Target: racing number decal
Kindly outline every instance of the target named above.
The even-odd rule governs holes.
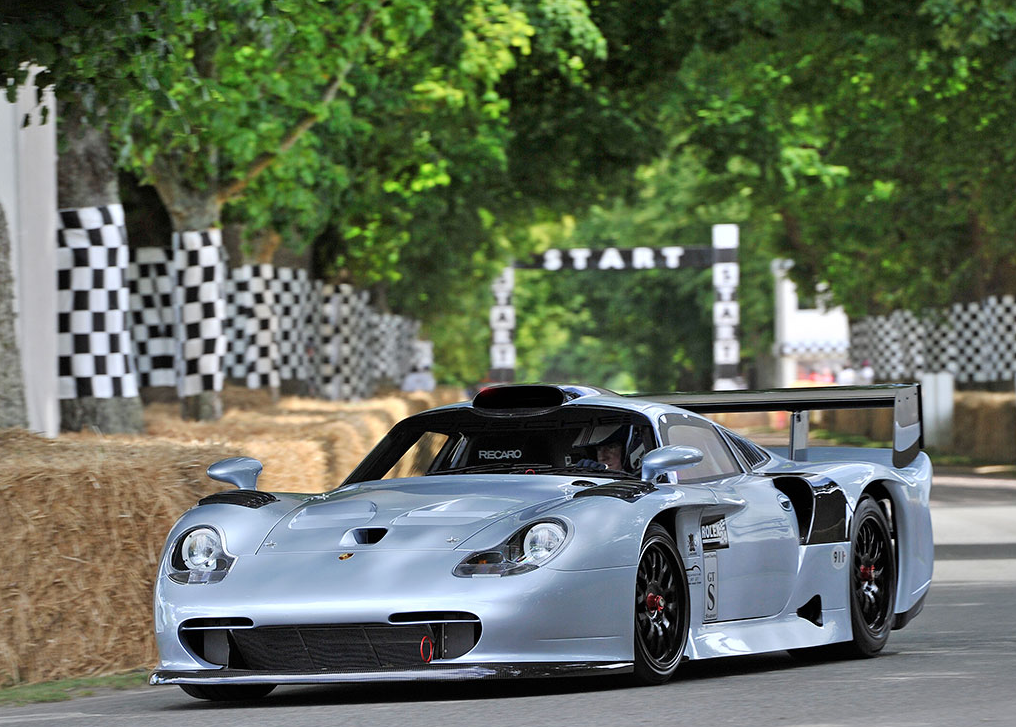
[[[716,621],[718,614],[718,580],[717,557],[716,552],[706,552],[703,554],[704,560],[704,574],[705,578],[704,599],[704,610],[703,621],[706,622]]]

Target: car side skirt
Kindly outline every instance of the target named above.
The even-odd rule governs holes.
[[[575,663],[554,663],[484,664],[455,665],[435,664],[423,668],[332,673],[326,672],[268,672],[230,669],[181,671],[157,670],[149,676],[150,685],[177,684],[309,684],[412,681],[423,680],[447,681],[588,676],[631,673],[634,669],[633,662],[603,662]]]

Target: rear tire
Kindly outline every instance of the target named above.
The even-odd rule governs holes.
[[[180,684],[180,688],[191,697],[212,701],[245,701],[258,699],[265,696],[275,689],[276,685],[269,684],[216,685]]]
[[[881,651],[887,641],[893,624],[897,581],[896,562],[889,524],[883,511],[873,498],[863,497],[854,513],[850,581],[850,605],[853,640],[843,644],[845,655],[859,657],[872,657]]]
[[[654,523],[649,526],[641,547],[635,587],[634,650],[634,680],[641,685],[662,684],[670,679],[683,657],[689,630],[689,599],[687,579],[684,567],[673,540],[663,527]]]

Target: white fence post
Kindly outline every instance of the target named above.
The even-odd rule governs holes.
[[[952,445],[954,406],[954,375],[948,372],[926,373],[920,376],[922,395],[922,408],[924,428],[924,443],[926,447],[932,447],[940,449],[948,448]]]

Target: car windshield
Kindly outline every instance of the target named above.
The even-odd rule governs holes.
[[[621,409],[577,406],[559,407],[549,412],[486,415],[467,408],[443,410],[416,415],[398,424],[348,477],[344,484],[367,481],[426,475],[474,474],[487,472],[517,474],[545,472],[602,474],[617,477],[638,475],[642,454],[658,445],[649,421],[640,414]]]

